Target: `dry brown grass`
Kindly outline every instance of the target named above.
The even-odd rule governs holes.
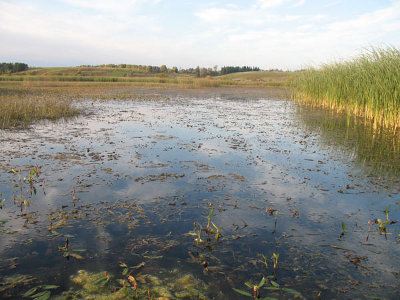
[[[4,129],[14,127],[27,127],[34,121],[46,119],[47,120],[53,120],[71,117],[76,115],[80,112],[72,104],[71,98],[64,97],[56,93],[45,93],[38,90],[5,88],[0,85],[0,129]]]
[[[251,80],[237,80],[238,74],[235,78],[223,77],[212,77],[205,78],[187,77],[152,77],[130,78],[128,82],[123,78],[118,78],[118,81],[97,81],[97,77],[91,77],[92,81],[68,81],[72,78],[51,76],[46,77],[24,76],[15,77],[5,76],[0,76],[0,129],[19,126],[25,127],[35,121],[43,119],[53,120],[70,117],[79,113],[72,103],[81,99],[99,100],[128,99],[139,99],[137,91],[157,89],[199,89],[232,87],[239,88],[262,88],[282,85],[282,78],[276,76],[276,83],[271,77],[268,82],[259,80],[258,76],[252,75]]]

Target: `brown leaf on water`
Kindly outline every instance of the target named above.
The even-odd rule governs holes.
[[[137,282],[134,276],[130,275],[127,278],[128,281],[134,290],[137,290],[138,286]]]
[[[277,210],[271,207],[270,207],[266,209],[266,211],[269,215],[273,216],[272,215],[276,214]]]

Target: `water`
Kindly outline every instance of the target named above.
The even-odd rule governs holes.
[[[120,264],[125,263],[138,281],[138,286],[155,298],[168,292],[170,297],[185,299],[184,289],[191,291],[185,298],[237,299],[244,298],[232,288],[252,292],[243,284],[247,281],[258,283],[263,276],[269,276],[283,288],[291,288],[306,298],[380,298],[395,299],[400,296],[400,225],[394,222],[400,219],[399,139],[383,131],[377,133],[360,121],[337,116],[320,110],[311,110],[262,91],[218,90],[214,92],[174,91],[149,94],[135,101],[84,102],[85,115],[65,122],[39,124],[28,130],[5,131],[1,133],[0,182],[1,199],[5,199],[0,213],[1,297],[18,298],[30,288],[45,284],[59,285],[51,293],[55,296],[67,291],[79,298],[89,293],[88,286],[83,292],[75,277],[79,269],[94,273],[106,271],[112,278],[104,287],[110,293],[118,289],[117,279],[127,279]],[[221,239],[201,230],[202,243],[195,243],[196,236],[187,233],[207,226],[207,216],[213,207],[212,222],[221,230]],[[292,291],[263,289],[260,295],[284,299],[302,296]],[[31,185],[37,190],[34,194],[26,177],[33,166],[39,166],[41,172]],[[377,224],[367,223],[376,219],[386,220],[386,207],[389,218],[386,235],[380,233]],[[271,255],[279,252],[279,266],[274,272]],[[190,273],[190,284],[180,278]],[[16,275],[32,276],[23,278],[15,284]],[[268,260],[266,267],[261,254]],[[154,276],[151,283],[146,275]],[[21,205],[22,199],[30,202]],[[341,237],[343,222],[345,231]]]

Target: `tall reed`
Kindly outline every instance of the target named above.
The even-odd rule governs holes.
[[[352,60],[348,61],[324,65],[320,68],[310,68],[300,73],[293,82],[294,93],[294,97],[297,101],[319,107],[324,107],[361,116],[373,123],[375,127],[381,126],[392,128],[396,131],[400,128],[400,50],[392,47],[383,49],[372,49]]]
[[[0,93],[0,129],[15,127],[28,127],[32,122],[43,119],[52,120],[71,117],[76,115],[79,113],[78,109],[74,108],[70,99],[64,99],[60,97],[54,97],[50,95],[36,95],[2,96]]]

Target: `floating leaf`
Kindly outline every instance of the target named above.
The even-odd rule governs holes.
[[[45,290],[47,290],[56,289],[60,287],[57,285],[42,285],[41,288]]]
[[[44,291],[39,293],[38,293],[30,297],[33,299],[36,300],[48,300],[50,298],[51,294],[51,292],[49,291]]]
[[[84,258],[84,257],[76,253],[72,252],[68,252],[70,257],[72,257],[78,260],[83,260]]]
[[[109,282],[110,278],[106,273],[104,276],[104,277],[99,278],[99,279],[94,282],[95,285],[104,286]]]
[[[266,281],[265,277],[263,277],[258,285],[258,288],[260,288],[265,285]]]
[[[22,297],[27,298],[27,297],[31,297],[38,289],[38,287],[33,287],[35,288],[32,288],[23,294]]]
[[[274,287],[278,288],[281,286],[276,282],[271,280],[271,285]]]
[[[282,291],[284,291],[298,297],[301,297],[302,299],[302,297],[301,293],[293,289],[289,288],[282,288]]]
[[[244,296],[248,297],[253,298],[253,297],[249,292],[234,288],[233,289],[234,291]]]

